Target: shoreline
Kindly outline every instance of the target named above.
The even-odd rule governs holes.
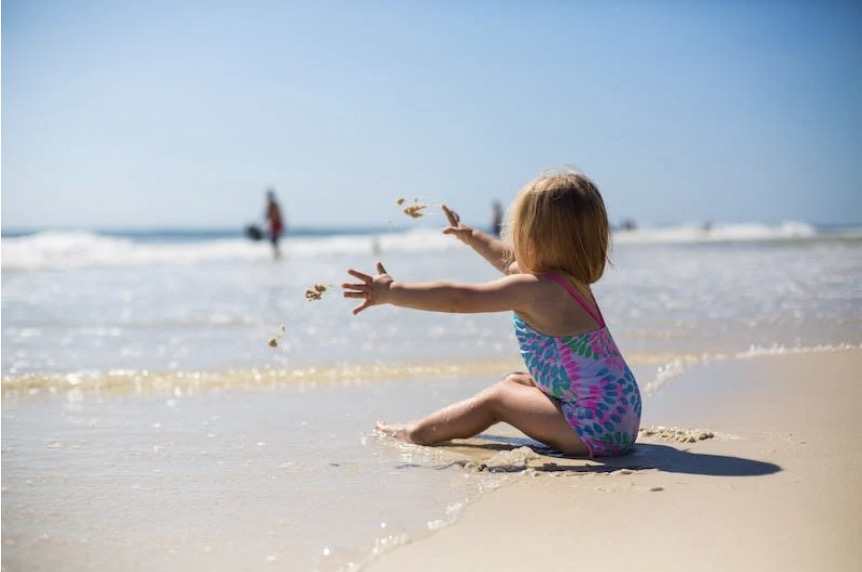
[[[831,352],[765,355],[693,367],[647,402],[642,430],[634,455],[604,461],[534,458],[522,474],[463,508],[454,524],[384,553],[363,569],[372,572],[446,569],[452,572],[481,569],[516,570],[527,566],[552,570],[854,570],[862,555],[858,540],[862,535],[862,477],[862,446],[855,437],[856,406],[862,399],[862,387],[857,381],[862,368],[862,349]],[[660,430],[674,425],[687,429]]]
[[[210,391],[241,390],[269,390],[295,387],[310,388],[329,386],[368,386],[378,383],[418,380],[442,380],[456,378],[493,378],[505,371],[523,371],[523,361],[514,354],[485,355],[478,359],[449,361],[435,359],[385,362],[379,361],[281,366],[266,366],[212,370],[160,370],[115,368],[102,371],[94,370],[66,373],[28,373],[3,376],[0,387],[3,397],[18,398],[61,394],[75,390],[84,394],[145,395],[174,394],[178,391],[187,394]],[[839,343],[791,347],[776,345],[770,347],[752,346],[748,350],[711,353],[661,353],[637,352],[627,355],[627,363],[636,370],[658,365],[657,373],[638,376],[641,391],[646,398],[660,393],[661,388],[693,369],[701,368],[715,363],[799,354],[828,353],[862,350],[862,344]]]

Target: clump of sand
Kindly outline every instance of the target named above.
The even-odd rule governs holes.
[[[424,216],[424,210],[430,205],[420,203],[418,198],[413,200],[413,204],[404,207],[402,212],[407,215],[415,219]],[[406,198],[399,198],[396,202],[398,206],[402,206],[406,203]]]
[[[305,295],[307,301],[312,301],[321,300],[323,293],[327,291],[327,286],[320,283],[316,283],[313,287],[306,290]]]
[[[282,338],[284,334],[286,329],[284,325],[280,325],[280,333],[277,334],[269,339],[268,344],[269,346],[274,348],[278,346],[278,341]]]
[[[642,427],[639,431],[639,435],[647,437],[655,437],[660,439],[682,443],[693,443],[716,437],[713,432],[708,430],[658,426],[652,427]]]
[[[481,469],[493,472],[516,472],[525,470],[530,467],[532,461],[540,459],[540,456],[532,449],[526,446],[522,446],[514,449],[500,452],[494,455],[483,463]]]

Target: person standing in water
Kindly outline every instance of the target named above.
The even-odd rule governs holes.
[[[273,189],[267,190],[267,203],[265,216],[268,228],[270,239],[272,245],[274,258],[280,258],[279,240],[285,229],[284,219]]]
[[[495,237],[499,237],[501,236],[503,221],[503,208],[500,202],[495,200],[492,205],[492,226],[491,224],[492,231]]]
[[[514,328],[527,371],[510,373],[498,383],[465,400],[411,422],[400,424],[377,423],[375,430],[413,444],[433,445],[457,438],[472,437],[498,422],[507,422],[532,438],[569,455],[616,456],[631,452],[637,437],[641,414],[641,399],[636,380],[614,341],[590,287],[601,278],[607,264],[611,236],[604,203],[595,184],[581,173],[566,170],[539,178],[527,184],[516,197],[503,228],[503,241],[463,224],[455,211],[442,207],[450,225],[442,231],[459,239],[503,274],[502,278],[479,285],[441,281],[417,283],[397,280],[378,261],[375,274],[349,269],[348,273],[358,281],[342,284],[345,297],[359,300],[353,314],[384,304],[419,310],[455,313],[512,312]]]

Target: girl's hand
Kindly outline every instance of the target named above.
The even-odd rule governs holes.
[[[362,281],[362,283],[343,283],[342,287],[345,291],[343,295],[346,298],[361,298],[365,300],[360,305],[353,309],[352,313],[355,315],[372,306],[382,304],[386,302],[385,298],[393,279],[385,270],[382,263],[378,262],[376,266],[378,275],[372,276],[351,269],[347,270],[349,274]]]
[[[469,244],[469,241],[473,233],[473,228],[461,223],[459,214],[445,205],[441,205],[441,207],[447,217],[450,225],[442,231],[444,234],[453,235],[466,244]]]

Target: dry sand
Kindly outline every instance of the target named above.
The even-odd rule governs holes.
[[[862,396],[862,350],[846,350],[758,357],[694,367],[656,395],[645,399],[644,428],[635,454],[608,462],[560,459],[539,455],[525,448],[513,449],[475,441],[461,443],[464,449],[485,450],[484,456],[471,452],[464,458],[493,466],[496,461],[530,468],[465,508],[455,524],[385,553],[365,568],[368,572],[512,570],[619,571],[644,570],[825,571],[862,570],[862,448],[857,427]],[[658,426],[683,428],[675,431],[659,430]]]

